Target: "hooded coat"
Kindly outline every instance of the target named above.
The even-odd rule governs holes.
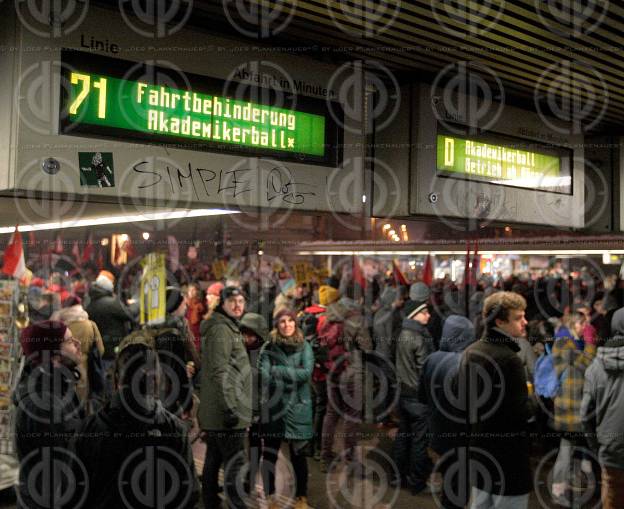
[[[123,400],[117,392],[102,410],[86,419],[71,444],[71,448],[92,480],[83,507],[93,509],[121,508],[130,506],[141,507],[142,496],[157,507],[167,498],[167,506],[190,509],[195,507],[199,496],[199,488],[187,431],[181,421],[165,409],[159,401],[155,401],[153,406],[148,409],[140,405],[141,414],[133,407],[132,413],[128,409],[128,395]],[[160,489],[149,483],[139,495],[128,488],[134,480],[147,472],[157,481],[172,476],[178,481],[172,484],[165,483]],[[160,494],[162,501],[152,500],[153,494]]]
[[[440,344],[440,350],[429,355],[424,364],[422,377],[419,386],[419,399],[430,407],[430,421],[431,439],[430,446],[437,454],[442,455],[451,449],[463,445],[464,439],[459,437],[465,430],[465,405],[459,405],[463,400],[457,393],[457,377],[463,351],[476,340],[474,324],[465,317],[458,315],[451,315],[444,322]]]
[[[210,318],[201,323],[202,347],[200,402],[198,417],[201,430],[219,431],[228,429],[225,424],[226,412],[235,414],[237,421],[231,429],[244,429],[250,425],[252,417],[252,371],[243,336],[239,328],[239,322],[230,317],[219,306]]]
[[[585,382],[581,410],[583,427],[587,434],[588,442],[597,451],[600,464],[604,466],[624,470],[624,435],[622,431],[624,427],[624,309],[619,309],[613,315],[611,327],[615,336],[608,340],[603,347],[598,348],[596,357],[585,373]]]
[[[89,292],[90,300],[86,310],[89,316],[96,324],[101,334],[105,349],[103,357],[110,360],[114,359],[115,355],[115,349],[127,333],[127,325],[130,319],[123,307],[119,298],[113,294],[113,292],[105,289],[94,283]]]

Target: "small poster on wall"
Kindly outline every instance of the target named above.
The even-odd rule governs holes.
[[[79,152],[80,182],[80,186],[93,187],[115,187],[113,154],[109,152]]]

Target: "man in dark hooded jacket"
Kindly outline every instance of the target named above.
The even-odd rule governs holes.
[[[614,336],[607,340],[604,346],[597,349],[596,357],[585,373],[585,381],[581,412],[584,429],[590,446],[597,452],[602,471],[602,509],[614,509],[621,506],[624,499],[624,420],[624,307],[613,313],[611,328]]]
[[[461,509],[467,504],[470,493],[470,486],[460,484],[462,480],[467,481],[466,459],[465,436],[465,402],[457,393],[457,379],[462,353],[467,347],[475,341],[475,329],[473,323],[465,317],[458,315],[451,315],[444,321],[439,351],[433,353],[426,359],[419,388],[419,399],[428,405],[430,414],[429,424],[430,434],[430,448],[441,458],[434,469],[442,474],[443,484],[441,507],[445,509]],[[452,467],[454,474],[445,475]]]
[[[158,396],[161,371],[157,353],[146,343],[127,343],[119,353],[114,373],[116,391],[112,398],[100,412],[87,418],[72,443],[72,450],[76,455],[78,470],[83,468],[89,473],[91,480],[83,508],[96,509],[130,507],[137,508],[164,507],[194,509],[199,498],[199,486],[187,433],[181,421],[164,408]]]

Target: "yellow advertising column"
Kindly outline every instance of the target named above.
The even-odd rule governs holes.
[[[165,255],[161,253],[151,253],[144,257],[141,263],[143,270],[140,286],[140,324],[154,325],[164,323],[166,316],[166,278]]]

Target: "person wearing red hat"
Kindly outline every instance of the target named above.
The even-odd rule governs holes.
[[[80,342],[74,338],[70,330],[62,322],[49,320],[35,323],[23,330],[20,343],[26,360],[20,379],[12,397],[16,408],[15,421],[15,440],[17,456],[20,463],[18,494],[18,508],[51,507],[56,505],[54,498],[58,496],[54,486],[43,491],[38,480],[33,478],[33,473],[52,464],[67,464],[69,458],[66,448],[85,415],[75,390],[79,376]],[[40,500],[45,491],[49,494],[50,500]],[[75,493],[79,500],[80,486]]]

